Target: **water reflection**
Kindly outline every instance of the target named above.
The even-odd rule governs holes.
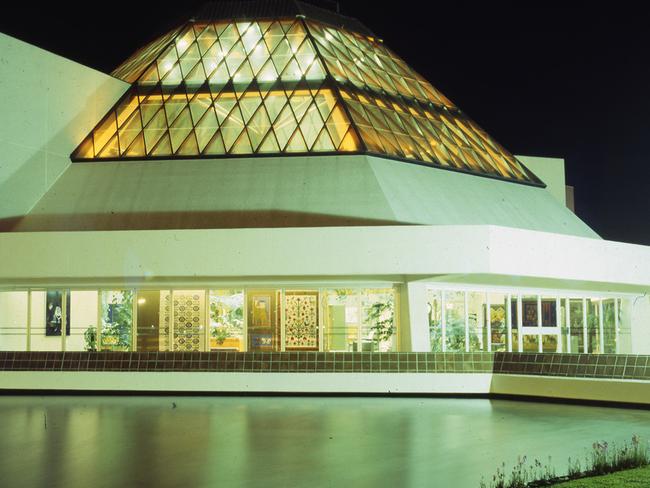
[[[3,486],[40,487],[112,486],[201,487],[226,486],[437,486],[475,487],[483,474],[489,476],[502,461],[511,463],[521,454],[546,460],[551,455],[558,471],[566,470],[566,458],[584,453],[594,440],[623,441],[635,433],[650,437],[650,412],[643,411],[499,401],[438,399],[323,398],[59,397],[18,397],[0,396],[0,472]]]

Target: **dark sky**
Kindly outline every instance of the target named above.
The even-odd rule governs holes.
[[[565,157],[567,166],[567,183],[575,186],[577,213],[604,238],[650,245],[650,62],[650,16],[632,3],[607,1],[607,6],[597,6],[598,2],[542,2],[466,1],[395,2],[392,10],[380,2],[340,1],[342,13],[360,19],[402,57],[514,154]],[[162,31],[184,20],[203,1],[114,1],[88,4],[85,9],[59,2],[41,8],[30,1],[0,15],[0,31],[108,73],[137,48]]]

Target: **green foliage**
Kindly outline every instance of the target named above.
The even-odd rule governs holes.
[[[97,330],[94,325],[90,325],[88,329],[84,333],[85,350],[89,352],[97,352]]]
[[[389,341],[395,332],[394,317],[394,302],[392,297],[384,302],[375,302],[368,308],[366,317],[364,321],[365,324],[370,325],[370,329],[374,332],[374,339],[377,343]]]
[[[112,292],[112,301],[105,306],[101,335],[102,333],[102,344],[103,348],[108,348],[112,350],[129,350],[131,346],[132,334],[132,320],[133,302],[134,294],[132,290],[123,290],[121,291]]]
[[[230,337],[236,336],[243,331],[244,321],[244,313],[243,306],[233,306],[226,301],[210,302],[210,317],[212,322],[218,324],[217,327],[213,327],[211,331],[211,336],[216,339],[217,344],[221,345]]]

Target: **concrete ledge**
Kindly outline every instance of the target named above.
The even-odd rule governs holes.
[[[625,380],[590,378],[576,378],[520,375],[509,375],[495,374],[492,378],[490,393],[494,394],[588,401],[650,405],[650,382],[639,380]]]
[[[438,374],[404,373],[240,373],[180,372],[171,373],[157,372],[124,373],[116,372],[54,372],[32,371],[0,371],[0,390],[75,391],[89,391],[191,392],[287,393],[393,394],[486,394],[490,392],[491,374]]]

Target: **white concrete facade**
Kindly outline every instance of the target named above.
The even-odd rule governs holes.
[[[650,247],[605,241],[565,207],[563,161],[558,159],[522,158],[549,186],[543,188],[363,155],[114,162],[69,164],[69,154],[127,88],[125,83],[0,34],[0,51],[7,62],[0,65],[0,116],[2,120],[0,135],[0,250],[0,290],[17,290],[50,288],[83,289],[117,286],[134,288],[213,287],[237,285],[337,286],[351,283],[400,285],[400,350],[429,351],[426,288],[440,283],[509,289],[623,295],[634,298],[628,313],[632,329],[631,350],[636,353],[650,353]]]

